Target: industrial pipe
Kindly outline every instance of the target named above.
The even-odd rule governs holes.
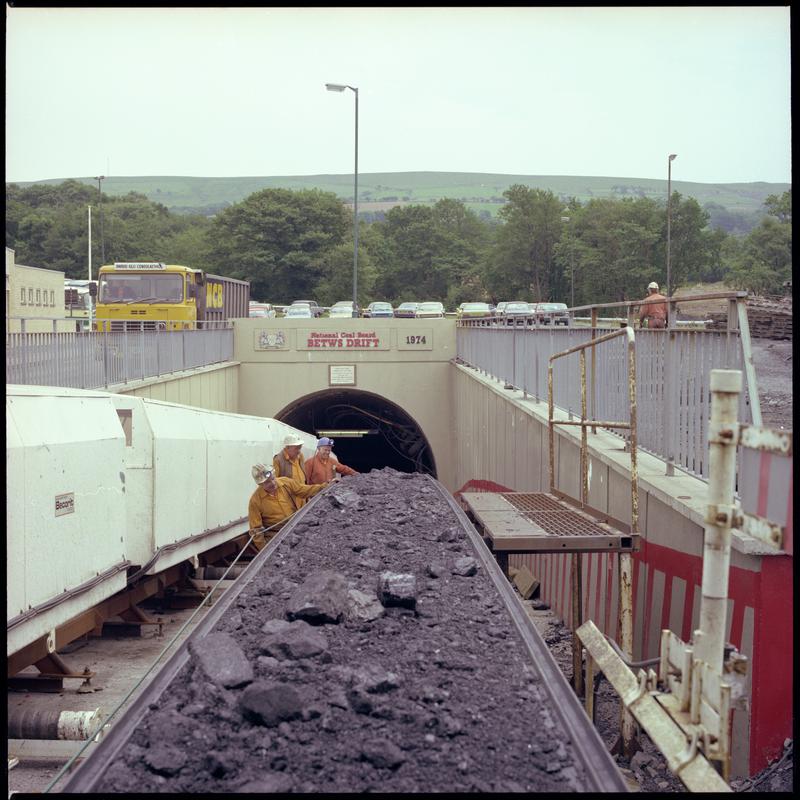
[[[103,723],[103,716],[98,708],[93,711],[62,711],[19,709],[11,709],[8,716],[7,733],[9,739],[62,740],[78,741],[92,738],[100,729]]]

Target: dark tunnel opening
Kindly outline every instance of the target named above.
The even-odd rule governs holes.
[[[335,389],[309,395],[294,402],[282,410],[275,418],[286,424],[319,437],[325,435],[334,439],[334,451],[340,462],[361,472],[388,467],[404,472],[421,472],[437,477],[435,460],[428,441],[415,421],[399,406],[377,395],[357,390]],[[361,436],[348,436],[343,434],[355,431],[363,431]]]

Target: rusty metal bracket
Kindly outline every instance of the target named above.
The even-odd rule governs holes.
[[[742,518],[742,512],[736,505],[716,504],[708,504],[704,520],[707,524],[719,527],[737,527]]]
[[[718,423],[710,422],[708,432],[707,442],[726,445],[738,445],[740,436],[740,427],[739,422],[727,421],[722,423]]]
[[[744,447],[789,457],[793,455],[793,433],[789,431],[783,431],[761,426],[742,424],[739,431],[738,443]]]
[[[773,546],[778,549],[782,549],[785,530],[784,527],[765,518],[754,514],[740,512],[737,517],[733,525],[749,536],[765,543]]]

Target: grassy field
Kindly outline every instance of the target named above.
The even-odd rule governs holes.
[[[359,210],[383,210],[405,203],[433,203],[442,198],[459,199],[475,211],[487,211],[494,217],[502,204],[504,191],[515,183],[551,191],[565,201],[572,197],[584,202],[594,198],[650,197],[659,200],[666,200],[667,181],[659,179],[578,176],[545,176],[435,172],[359,173]],[[111,195],[122,195],[134,190],[174,211],[194,210],[204,212],[238,202],[253,193],[266,188],[315,189],[335,193],[346,201],[352,201],[353,175],[335,175],[252,177],[193,177],[171,176],[136,177],[107,177],[103,183],[103,191]],[[694,197],[701,206],[711,201],[736,212],[760,212],[766,197],[771,194],[779,195],[791,188],[790,184],[764,182],[711,184],[672,180],[673,190],[687,197]],[[89,176],[75,179],[95,186],[95,180]],[[41,183],[60,183],[62,179],[36,182]]]

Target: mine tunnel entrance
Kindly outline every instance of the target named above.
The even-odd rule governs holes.
[[[334,452],[341,462],[361,472],[388,467],[405,472],[421,472],[436,476],[435,460],[428,441],[415,421],[399,406],[378,395],[358,390],[335,389],[311,394],[290,404],[274,417],[281,422],[319,437],[328,436],[334,440]]]

